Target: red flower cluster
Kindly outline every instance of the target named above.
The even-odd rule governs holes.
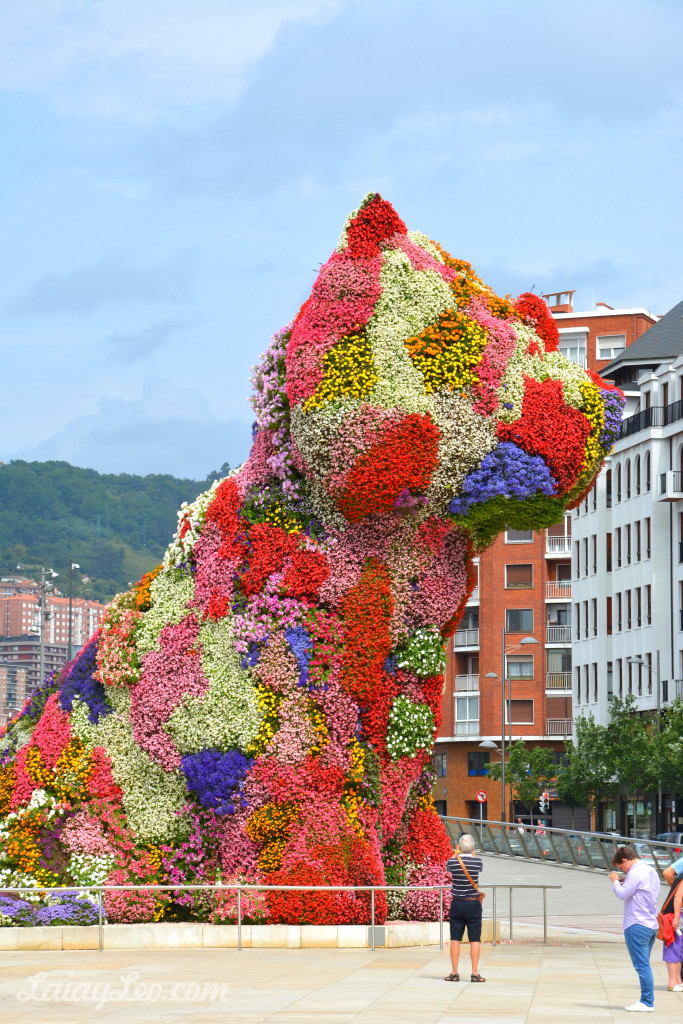
[[[245,594],[252,595],[261,591],[266,580],[271,574],[282,569],[286,558],[294,553],[298,542],[297,538],[279,527],[266,523],[256,523],[250,527],[248,536],[249,546],[248,567],[240,579],[241,587]]]
[[[223,542],[219,550],[219,555],[224,558],[242,558],[244,553],[244,545],[240,536],[238,514],[242,501],[237,485],[234,478],[226,478],[216,490],[215,498],[207,509],[206,516],[207,523],[215,523],[222,535]]]
[[[326,558],[321,552],[302,550],[293,552],[290,568],[286,571],[282,584],[285,591],[293,598],[315,600],[322,585],[328,578],[330,573],[329,566]]]
[[[347,230],[348,244],[346,252],[356,258],[365,256],[370,257],[376,255],[380,243],[388,240],[394,235],[398,233],[406,235],[407,231],[406,225],[398,215],[391,204],[376,194],[368,204],[360,210],[356,217],[350,223]]]
[[[439,431],[429,415],[411,414],[397,424],[389,426],[380,441],[370,447],[358,460],[347,477],[344,490],[338,500],[338,507],[349,521],[357,522],[366,516],[390,511],[401,491],[424,491],[438,462]]]
[[[556,351],[559,347],[559,334],[557,326],[544,300],[533,293],[522,293],[513,303],[515,311],[522,321],[531,326],[543,340],[545,344],[546,351]]]
[[[586,441],[591,429],[588,419],[580,412],[564,403],[563,386],[561,381],[550,379],[540,382],[525,377],[525,391],[522,406],[522,416],[511,424],[500,423],[497,429],[497,435],[501,441],[511,441],[530,454],[541,456],[546,462],[557,482],[561,493],[569,491],[581,472]]]
[[[389,629],[393,608],[390,574],[386,566],[375,559],[369,559],[364,568],[359,583],[348,591],[339,609],[344,625],[344,659],[342,664],[341,685],[359,701],[364,702],[370,699],[375,702],[384,677],[383,665],[393,646]]]
[[[436,863],[446,863],[451,853],[451,845],[442,823],[433,810],[420,809],[414,812],[409,824],[406,837],[403,846],[403,852],[406,857],[417,864],[424,864],[428,859]]]

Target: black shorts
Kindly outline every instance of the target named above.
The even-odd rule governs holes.
[[[482,919],[482,906],[480,900],[466,900],[454,898],[451,902],[449,918],[451,940],[461,941],[466,927],[469,943],[481,941]]]

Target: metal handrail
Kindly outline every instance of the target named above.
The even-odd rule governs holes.
[[[104,926],[103,893],[111,891],[188,891],[192,890],[217,891],[237,891],[237,949],[242,951],[242,918],[241,895],[243,891],[369,891],[371,895],[371,915],[370,919],[371,949],[375,951],[375,892],[380,891],[439,891],[439,949],[444,949],[444,894],[452,885],[374,885],[370,886],[352,885],[278,885],[231,883],[220,883],[213,885],[196,884],[192,885],[170,884],[78,886],[50,887],[0,887],[0,894],[11,893],[50,894],[54,893],[93,892],[98,895],[98,950],[103,951],[103,930]],[[488,884],[479,888],[493,890],[493,936],[492,945],[496,944],[496,928],[497,920],[496,893],[498,889],[509,889],[509,918],[510,940],[513,932],[512,889],[543,889],[543,943],[547,942],[547,889],[561,889],[562,885]]]
[[[478,847],[484,852],[499,855],[519,857],[593,870],[613,870],[611,861],[614,850],[621,845],[634,845],[639,856],[652,864],[660,876],[665,868],[683,855],[683,844],[669,843],[636,837],[627,837],[606,833],[593,832],[579,828],[563,829],[529,825],[519,822],[512,823],[447,816],[441,816],[452,840],[457,841],[456,826],[460,834],[467,832],[479,837]]]

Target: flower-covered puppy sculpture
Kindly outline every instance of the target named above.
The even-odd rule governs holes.
[[[161,567],[111,604],[103,628],[58,677],[49,681],[0,740],[0,828],[5,840],[0,858],[0,885],[244,880],[272,884],[358,885],[441,881],[449,843],[431,801],[430,758],[440,710],[446,642],[456,627],[472,585],[471,557],[506,527],[539,528],[555,522],[587,490],[618,433],[622,394],[559,355],[557,331],[544,303],[531,294],[512,302],[493,295],[468,266],[419,233],[409,232],[389,203],[371,193],[347,221],[342,237],[291,325],[276,335],[253,376],[255,423],[251,454],[242,468],[181,509],[178,530]],[[246,907],[251,917],[273,921],[360,922],[368,919],[368,893],[269,893]],[[145,894],[107,897],[113,920],[143,920],[185,913],[231,919],[235,902],[180,896],[165,901]],[[423,895],[392,899],[390,911],[420,918],[434,911]],[[377,903],[378,920],[387,912],[383,896]]]

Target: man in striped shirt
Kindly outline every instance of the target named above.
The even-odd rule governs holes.
[[[484,982],[485,980],[478,972],[481,940],[482,908],[477,888],[479,875],[484,867],[480,857],[476,855],[474,839],[468,834],[464,834],[445,868],[452,876],[452,895],[449,918],[450,930],[450,952],[452,972],[445,980],[459,982],[458,966],[461,942],[466,927],[470,946],[471,968],[471,982]]]

